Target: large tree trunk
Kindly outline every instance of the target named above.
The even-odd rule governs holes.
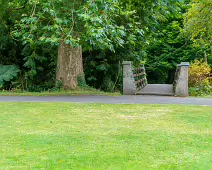
[[[63,42],[61,42],[58,51],[57,72],[56,74],[57,84],[57,85],[61,84],[63,88],[68,89],[73,89],[77,88],[78,84],[78,78],[79,76],[83,76],[83,68],[82,53],[82,49],[80,48],[73,48]]]

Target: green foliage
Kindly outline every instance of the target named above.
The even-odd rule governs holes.
[[[27,8],[36,9],[32,13],[28,10],[26,10],[21,19],[16,21],[15,29],[12,35],[22,41],[25,46],[22,53],[25,57],[24,60],[25,62],[24,67],[28,70],[27,75],[29,79],[34,81],[39,74],[39,68],[46,68],[41,65],[51,57],[41,54],[44,46],[49,46],[55,55],[56,52],[53,48],[58,45],[61,40],[72,46],[82,46],[84,52],[83,55],[85,59],[86,77],[88,84],[96,87],[97,88],[106,88],[104,78],[106,78],[108,74],[112,74],[111,79],[111,82],[115,83],[118,72],[112,73],[111,68],[114,71],[118,71],[117,67],[113,65],[113,61],[117,64],[121,61],[125,59],[127,55],[131,58],[135,57],[139,58],[140,48],[135,44],[143,38],[143,32],[138,21],[137,20],[135,12],[122,7],[118,0],[107,0],[103,2],[101,0],[93,1],[90,0],[86,1],[74,1],[70,2],[69,0],[57,1],[47,0],[49,1],[30,1]],[[97,63],[91,66],[90,63],[87,63],[87,58],[92,59],[92,63]],[[103,58],[100,59],[98,54],[100,51],[104,53]],[[96,52],[97,56],[89,57]],[[92,75],[90,69],[96,73]],[[93,80],[97,82],[92,83]],[[117,57],[113,59],[112,57]]]
[[[211,25],[212,17],[212,11],[211,13],[212,5],[212,1],[210,0],[203,0],[205,1],[199,0],[191,0],[190,5],[190,7],[186,14],[184,18],[184,23],[185,27],[183,31],[184,35],[188,37],[194,42],[194,46],[197,47],[201,48],[204,53],[204,57],[205,61],[208,61],[210,65],[212,62],[212,23]]]
[[[210,81],[209,76],[212,70],[208,64],[202,60],[195,60],[191,65],[189,69],[189,89],[190,95],[196,96],[207,95],[212,94],[212,84]]]
[[[168,83],[172,84],[174,79],[177,64],[187,61],[188,62],[192,61],[195,59],[201,59],[204,54],[204,50],[201,48],[193,45],[193,42],[184,35],[181,32],[183,28],[183,14],[186,10],[185,3],[181,3],[178,10],[179,11],[178,15],[173,15],[176,13],[171,13],[166,16],[167,20],[160,23],[160,25],[157,29],[157,32],[151,35],[155,38],[147,48],[145,60],[146,69],[148,76],[148,83]],[[211,62],[210,60],[207,61]]]
[[[0,64],[7,65],[9,65],[14,64],[19,66],[20,68],[23,64],[23,60],[22,62],[23,57],[21,54],[21,50],[22,46],[21,43],[17,42],[18,41],[13,40],[10,34],[10,30],[12,26],[12,25],[8,19],[7,23],[3,24],[2,22],[0,25]]]
[[[212,1],[210,0],[192,0],[190,4],[191,7],[189,9],[185,17],[185,28],[186,34],[189,34],[196,44],[198,44],[202,46],[211,46],[212,44],[212,23],[211,25],[212,17],[212,11],[211,13],[212,5]]]
[[[189,85],[190,87],[194,87],[199,85],[204,82],[208,81],[209,74],[211,73],[211,69],[209,65],[205,62],[202,61],[204,60],[195,60],[191,65],[189,69]]]
[[[85,72],[85,76],[87,83],[91,86],[102,90],[107,91],[121,90],[122,81],[121,68],[121,64],[123,60],[136,60],[137,62],[136,58],[129,53],[130,50],[126,47],[124,48],[118,48],[116,53],[112,53],[111,51],[93,51],[88,53],[83,53],[85,57],[84,63],[85,67],[84,68]]]
[[[141,43],[140,45],[144,46],[143,48],[150,45],[149,44],[154,40],[154,34],[157,34],[158,27],[162,26],[161,25],[161,22],[163,22],[167,21],[169,16],[172,15],[176,17],[181,14],[180,11],[180,0],[168,0],[170,1],[164,0],[148,0],[144,1],[138,0],[121,0],[122,4],[127,8],[131,10],[135,10],[138,16],[137,20],[141,23],[141,27],[144,31],[145,40],[143,42],[139,42]]]
[[[146,71],[147,69],[149,83],[172,83],[173,81],[176,65],[182,61],[193,61],[195,58],[200,59],[204,55],[210,65],[212,62],[211,47],[205,32],[199,29],[205,36],[193,36],[192,40],[185,34],[181,34],[183,27],[183,14],[187,9],[187,1],[148,0],[144,1],[138,0],[85,0],[43,0],[39,1],[35,0],[26,1],[14,0],[10,1],[0,0],[0,64],[7,65],[17,65],[21,70],[22,75],[18,78],[22,84],[22,90],[35,91],[45,91],[54,88],[57,56],[57,47],[61,40],[72,46],[82,46],[83,50],[83,59],[84,63],[85,79],[78,84],[83,87],[87,85],[103,90],[108,91],[121,90],[122,83],[122,78],[120,72],[120,63],[124,60],[131,60],[136,64],[140,64],[141,61],[145,61]],[[196,27],[195,22],[205,17],[208,20],[209,15],[205,15],[210,7],[210,0],[203,1],[193,0],[190,8],[186,16],[186,30],[191,30]],[[206,33],[210,35],[210,22],[204,21],[203,26],[209,31]],[[204,9],[200,12],[197,8],[197,3]],[[197,17],[198,11],[200,15],[198,20]],[[186,31],[191,35],[192,31]],[[197,43],[201,39],[202,44]],[[202,27],[201,24],[196,26]]]
[[[81,45],[85,51],[95,49],[108,50],[114,51],[116,46],[122,46],[125,44],[134,44],[136,40],[136,35],[142,35],[142,31],[138,27],[139,23],[135,21],[135,12],[126,10],[121,7],[118,1],[114,0],[107,0],[103,2],[100,0],[95,1],[89,0],[85,2],[81,1],[74,1],[70,2],[69,0],[47,0],[46,2],[40,1],[34,1],[30,4],[32,9],[36,8],[33,13],[29,12],[23,15],[22,19],[16,24],[16,29],[13,33],[13,35],[22,39],[24,44],[30,44],[35,52],[37,45],[42,44],[49,43],[58,45],[61,39],[73,47]]]
[[[8,82],[12,80],[17,77],[17,76],[20,71],[20,70],[17,66],[13,65],[0,65],[0,87],[2,87],[6,81],[7,82]]]
[[[78,87],[82,88],[86,88],[89,87],[86,82],[85,79],[84,74],[80,75],[77,77],[78,84]]]
[[[209,84],[208,82],[204,82],[202,83],[198,86],[194,87],[189,87],[189,95],[192,96],[211,96],[212,94],[212,83]]]

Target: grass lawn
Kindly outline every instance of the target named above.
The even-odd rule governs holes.
[[[36,92],[18,91],[0,91],[0,96],[63,96],[80,95],[99,95],[114,96],[118,96],[122,94],[118,92],[113,93],[105,92],[92,88],[84,88],[86,89],[81,88],[83,89],[70,90],[52,91]]]
[[[212,107],[165,105],[117,105],[95,104],[49,103],[0,103],[0,169],[5,170],[40,169],[57,170],[72,169],[107,169],[114,170],[133,169],[137,170],[144,169],[188,169],[192,170],[199,169],[207,170],[212,169]]]

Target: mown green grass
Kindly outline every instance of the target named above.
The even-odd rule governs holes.
[[[111,93],[107,92],[105,92],[95,89],[91,88],[85,89],[81,88],[83,89],[70,90],[52,91],[36,92],[18,91],[0,91],[0,96],[63,96],[80,95],[99,95],[114,96],[118,96],[122,94],[118,92]]]
[[[212,107],[165,105],[117,105],[95,104],[49,103],[0,103],[0,169],[46,169],[50,170],[55,169],[88,169],[92,170],[99,169],[157,169],[203,169],[207,170],[212,169]]]

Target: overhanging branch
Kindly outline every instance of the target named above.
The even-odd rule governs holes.
[[[17,10],[24,9],[25,8],[27,3],[29,0],[25,0],[24,4],[23,5],[23,6],[16,8],[10,9],[13,10]]]

